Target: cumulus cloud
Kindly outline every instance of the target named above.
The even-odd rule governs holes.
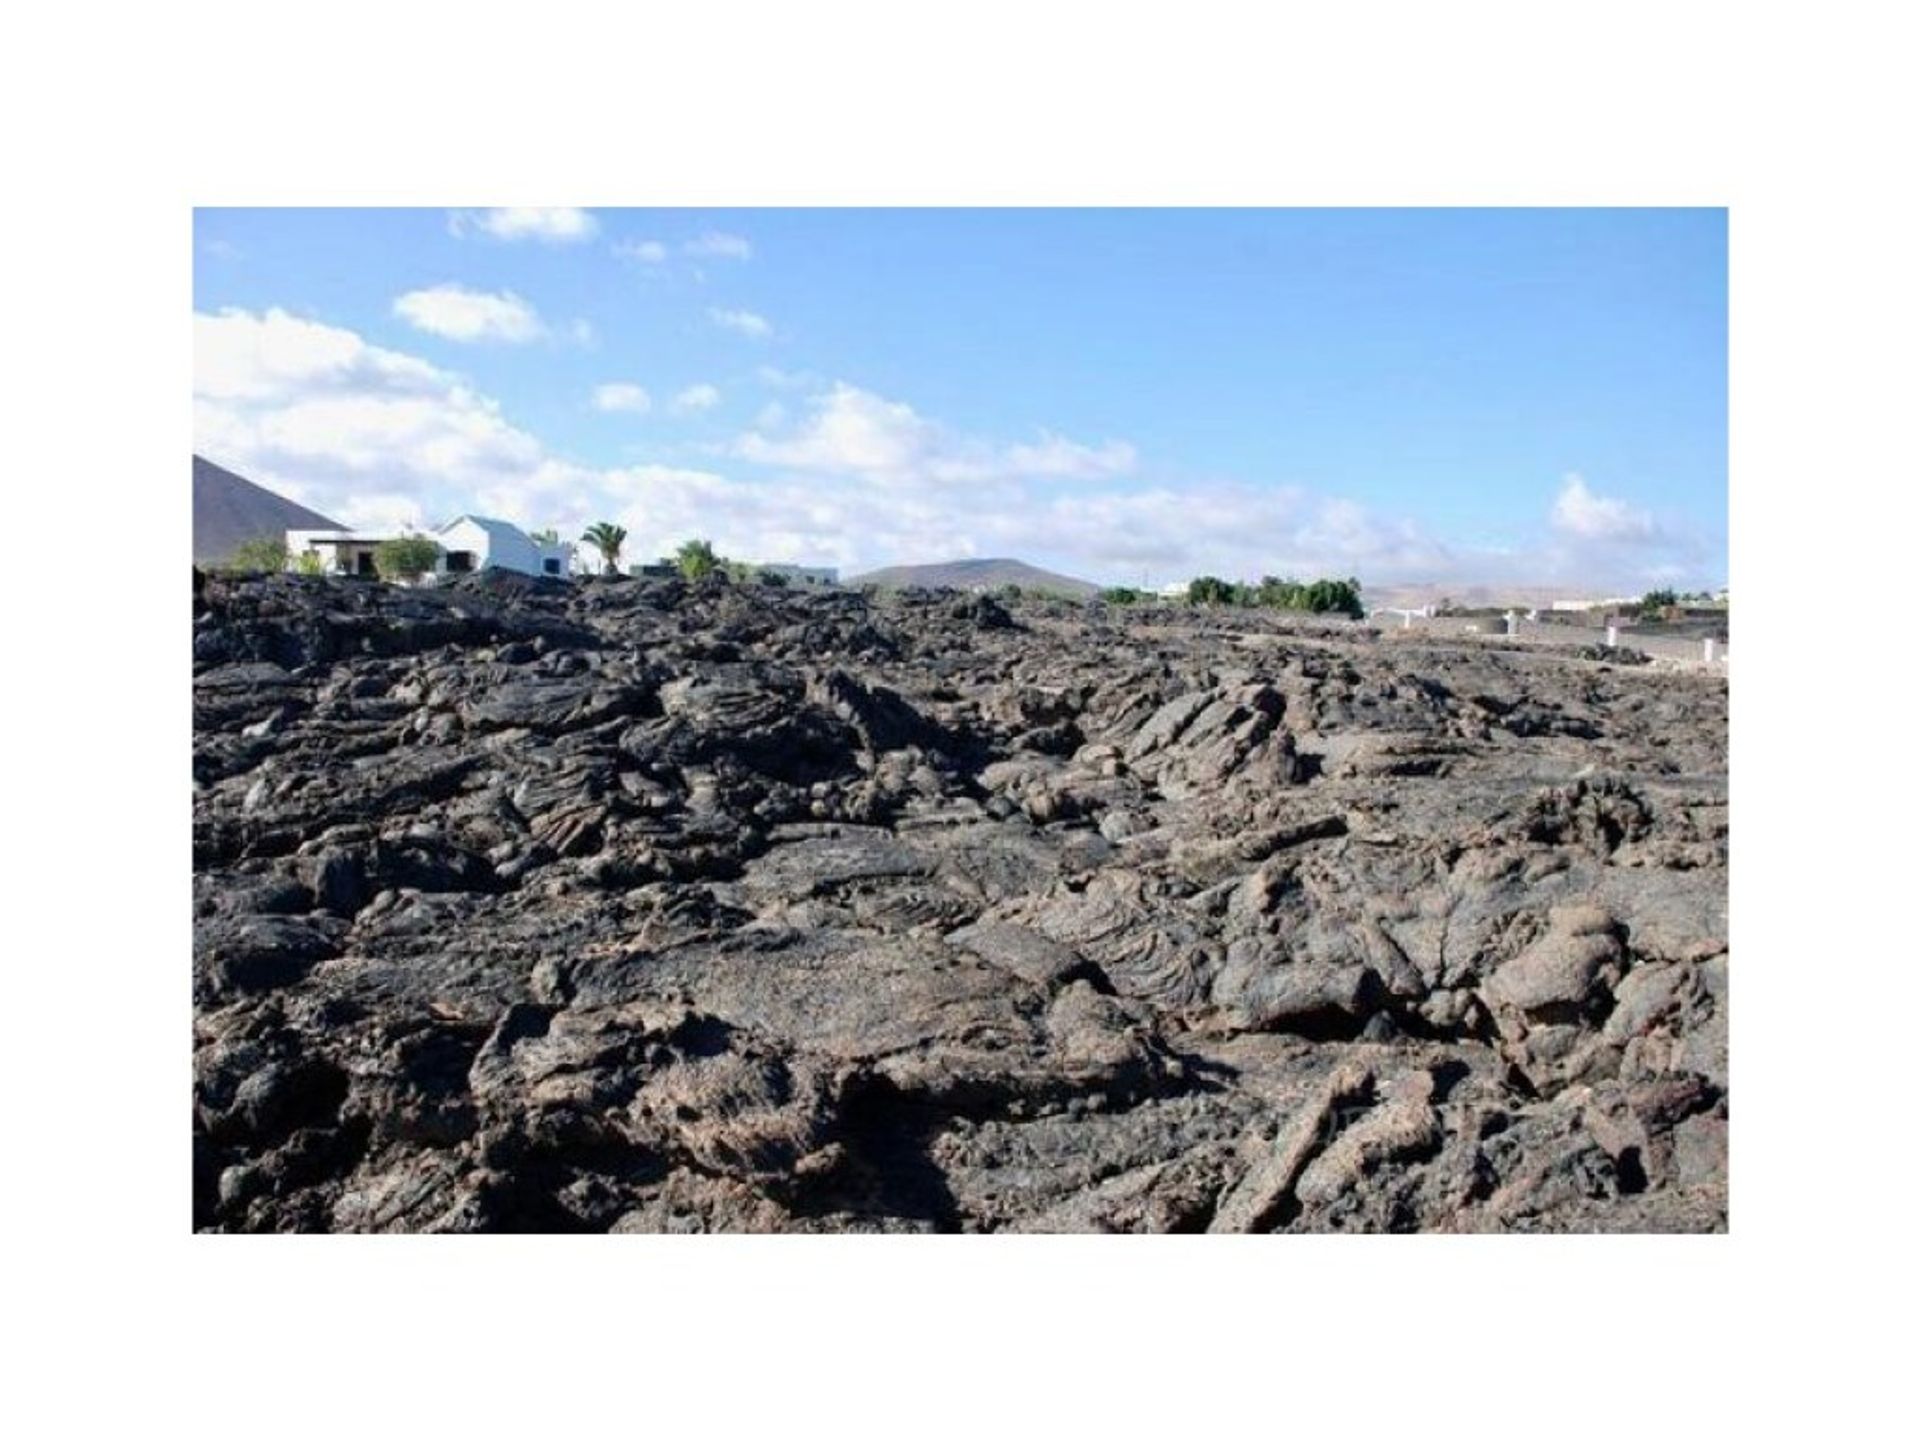
[[[194,443],[201,454],[350,525],[437,524],[470,509],[573,536],[596,519],[624,524],[636,559],[664,552],[698,534],[738,558],[835,564],[844,570],[970,556],[1015,555],[1099,581],[1163,583],[1210,571],[1227,577],[1357,575],[1370,586],[1407,581],[1558,581],[1639,588],[1698,573],[1706,557],[1696,542],[1654,525],[1658,539],[1637,543],[1638,511],[1613,512],[1583,484],[1571,506],[1543,484],[1536,544],[1503,553],[1449,545],[1412,522],[1300,487],[1215,480],[1169,485],[1123,440],[1088,442],[1050,433],[1020,443],[956,432],[903,402],[843,383],[765,415],[705,464],[583,465],[550,450],[461,377],[421,358],[371,344],[350,330],[276,310],[195,315]],[[632,381],[607,381],[617,408],[635,414]]]
[[[1108,441],[1097,447],[1086,446],[1053,435],[1044,435],[1038,443],[1011,446],[1004,452],[1004,465],[1013,473],[1042,477],[1074,479],[1108,477],[1128,474],[1136,468],[1137,456],[1135,448],[1126,442]]]
[[[1040,506],[1020,523],[1103,574],[1150,575],[1157,580],[1184,579],[1203,571],[1249,580],[1267,574],[1300,577],[1325,575],[1418,576],[1447,574],[1457,568],[1462,557],[1414,525],[1380,518],[1347,500],[1315,495],[1296,487],[1272,488],[1211,481],[1201,485],[1128,491],[1070,491]],[[1006,544],[1018,541],[1017,528],[1007,527],[1002,537]]]
[[[258,315],[234,308],[195,316],[194,376],[196,396],[223,401],[265,401],[300,395],[371,391],[419,394],[445,390],[451,379],[427,361],[368,344],[354,332],[300,318],[276,308]]]
[[[813,400],[806,420],[786,434],[771,436],[759,428],[738,438],[731,449],[737,457],[760,464],[895,482],[944,484],[977,483],[1021,478],[1079,480],[1125,476],[1135,468],[1137,457],[1132,445],[1111,440],[1095,447],[1045,433],[1036,443],[999,446],[977,438],[958,435],[920,416],[911,406],[841,382]]]
[[[750,310],[714,307],[708,313],[713,323],[723,328],[754,338],[764,338],[772,334],[772,326],[764,317]]]
[[[678,414],[691,414],[707,411],[717,406],[721,399],[720,391],[710,383],[697,383],[681,389],[672,399],[671,408]]]
[[[632,260],[642,264],[656,266],[664,263],[668,255],[667,246],[656,240],[634,240],[618,243],[613,248],[613,253],[620,258]]]
[[[605,412],[645,414],[651,410],[652,402],[649,393],[640,385],[628,382],[611,382],[598,385],[593,392],[593,404],[596,409]]]
[[[420,330],[460,342],[498,341],[508,343],[523,343],[541,337],[545,330],[534,308],[511,291],[494,292],[476,291],[451,282],[405,293],[393,301],[393,313]]]
[[[592,239],[598,232],[598,223],[590,211],[573,207],[506,207],[470,212],[454,211],[449,214],[449,228],[457,237],[471,228],[503,241],[531,239],[550,244],[572,244]]]
[[[753,253],[751,243],[744,237],[716,231],[710,231],[684,244],[683,249],[686,254],[693,257],[744,260],[750,259]]]
[[[196,450],[347,524],[435,524],[470,506],[474,489],[506,482],[540,464],[543,449],[535,438],[506,422],[497,405],[453,375],[417,358],[369,344],[353,332],[272,309],[262,313],[231,309],[194,317],[194,421]]]
[[[1547,577],[1608,590],[1629,590],[1678,582],[1703,584],[1712,577],[1708,548],[1699,536],[1661,522],[1651,512],[1594,490],[1580,474],[1565,475],[1548,514],[1550,541],[1534,558],[1537,569]]]
[[[1579,474],[1569,474],[1565,478],[1551,513],[1551,524],[1557,532],[1574,540],[1608,542],[1644,542],[1656,538],[1658,531],[1651,515],[1618,499],[1604,497],[1594,492]]]

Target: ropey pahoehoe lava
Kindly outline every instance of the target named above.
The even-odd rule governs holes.
[[[491,572],[428,591],[313,577],[196,577],[194,640],[194,1215],[197,1228],[242,1231],[1046,1230],[1051,1231],[1718,1230],[1727,1220],[1727,691],[1724,677],[1282,617],[913,591],[879,597],[714,581],[541,581]]]

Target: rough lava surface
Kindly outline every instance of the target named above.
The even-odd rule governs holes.
[[[217,1231],[1714,1231],[1727,1220],[1727,703],[1725,679],[1497,645],[1441,644],[1345,625],[910,591],[880,599],[726,584],[475,577],[429,592],[295,576],[196,579],[194,635],[194,1224]]]

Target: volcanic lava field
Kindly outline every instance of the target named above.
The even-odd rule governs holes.
[[[429,591],[304,576],[196,577],[193,638],[193,1224],[214,1231],[1715,1231],[1727,1217],[1727,681],[1574,649],[1437,641],[1343,622],[912,591],[880,596],[710,581],[538,581],[491,572]]]

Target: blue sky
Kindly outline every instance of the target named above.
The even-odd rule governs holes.
[[[575,533],[594,518],[626,523],[637,555],[701,534],[740,557],[869,566],[1008,553],[1100,580],[1162,583],[1195,574],[1358,574],[1364,582],[1535,582],[1606,588],[1724,584],[1726,564],[1726,224],[1722,210],[850,211],[201,210],[195,215],[196,445],[204,453],[350,524],[430,524],[470,509]]]

